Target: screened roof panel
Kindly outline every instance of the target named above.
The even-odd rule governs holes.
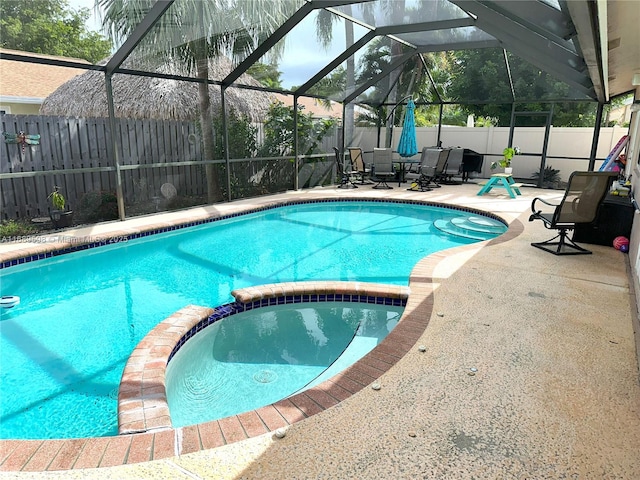
[[[496,40],[492,36],[475,27],[461,27],[459,28],[419,32],[403,33],[395,34],[396,37],[409,43],[418,46],[446,45],[451,43],[472,42],[478,42],[490,40]]]
[[[267,64],[276,65],[281,74],[282,86],[287,90],[294,90],[307,82],[343,52],[349,45],[361,39],[369,30],[327,10],[321,9],[316,9],[309,14],[288,33],[272,48],[265,53],[258,61]],[[346,68],[345,61],[342,68]],[[308,54],[313,51],[313,55]]]
[[[332,100],[342,102],[356,90],[364,85],[371,78],[382,73],[391,62],[393,57],[398,55],[392,52],[391,44],[400,45],[387,37],[377,36],[358,49],[343,62],[317,83],[309,88],[306,93],[313,95],[326,96]],[[352,66],[353,70],[352,81],[348,77],[348,70]]]
[[[563,34],[568,37],[575,33],[568,15],[563,12],[558,12],[537,0],[526,0],[519,2],[511,2],[452,0],[456,4],[463,5],[469,12],[477,17],[476,26],[498,39],[505,48],[540,68],[566,81],[575,87],[589,91],[594,86],[589,77],[586,63],[578,52],[575,43],[565,41]],[[517,14],[504,8],[507,5],[517,10]]]
[[[416,69],[421,69],[419,62],[408,62],[399,67],[392,70],[390,74],[382,78],[378,81],[370,88],[357,97],[356,102],[371,105],[387,104],[392,106],[403,99],[409,96],[414,96],[414,91],[412,87],[411,79],[413,75],[421,75]]]
[[[340,102],[364,101],[373,104],[385,104],[393,91],[421,96],[426,103],[439,102],[478,103],[595,98],[602,94],[600,85],[594,85],[582,53],[569,8],[564,0],[354,0],[352,4],[344,0],[206,0],[131,0],[115,1],[99,0],[101,5],[113,5],[112,10],[102,12],[110,20],[119,48],[104,69],[109,75],[122,69],[196,78],[207,74],[208,78],[229,85],[240,84],[260,88],[258,84],[242,74],[267,66],[265,77],[280,71],[280,84],[270,89],[328,98]],[[222,59],[206,70],[200,59],[217,56]],[[505,62],[505,49],[513,62],[510,71]]]
[[[392,73],[402,69],[405,62],[413,54],[413,50],[403,44],[385,36],[379,36],[365,46],[357,63],[354,86],[346,90],[344,99],[351,101],[364,95],[369,99],[373,98],[383,101],[392,85],[398,77]],[[388,85],[381,89],[380,85]]]
[[[523,60],[519,57],[511,53],[507,52],[507,57],[512,78],[515,95],[516,100],[530,102],[535,101],[568,99],[575,100],[588,100],[590,97],[580,90],[572,87],[565,82],[539,69]]]
[[[306,3],[305,0],[293,0],[285,2],[258,2],[251,0],[236,0],[232,2],[215,2],[184,0],[176,0],[149,30],[128,58],[127,67],[147,71],[157,71],[158,66],[164,64],[167,57],[184,58],[183,75],[196,76],[195,59],[216,53],[227,58],[237,65],[256,49],[299,8]],[[155,4],[155,0],[143,0],[139,2],[124,2],[131,10],[119,12],[119,24],[124,25],[134,21],[134,28],[147,6]],[[226,77],[232,69],[209,71],[209,79],[220,81]],[[140,4],[144,5],[141,10],[134,7]],[[123,28],[123,33],[133,27]]]
[[[468,18],[467,14],[461,9],[447,0],[405,0],[404,2],[395,0],[376,0],[369,2],[335,7],[346,15],[375,28],[387,26],[412,24],[464,18]]]
[[[393,77],[388,81],[383,78],[393,72],[418,71],[415,65],[401,65],[419,53],[458,51],[448,75],[442,75],[447,69],[425,72],[413,87],[423,91],[430,101],[459,102],[508,102],[537,95],[574,99],[594,98],[593,86],[574,38],[575,32],[571,19],[560,3],[537,0],[506,1],[484,0],[372,0],[343,4],[343,0],[329,1],[305,0],[282,1],[254,0],[229,0],[222,2],[176,0],[141,39],[123,68],[135,69],[195,77],[198,55],[216,52],[228,59],[207,72],[209,79],[234,84],[257,85],[251,79],[240,75],[256,64],[266,64],[280,74],[280,88],[339,101],[385,102],[392,88]],[[534,81],[530,75],[512,78],[504,62],[504,54],[497,44],[529,64],[532,70],[557,81]],[[147,11],[160,5],[150,0],[124,2],[131,7],[118,24],[129,25],[122,35],[130,34],[136,23],[144,24]],[[484,66],[473,62],[464,54],[473,49],[481,59],[485,54],[491,57]],[[479,88],[451,87],[458,80],[464,86],[469,78],[475,78]],[[176,69],[176,56],[191,60]],[[174,55],[173,62],[164,62],[167,53]]]
[[[489,99],[494,103],[508,103],[514,100],[510,83],[510,78],[502,49],[498,48],[491,49],[480,49],[457,51],[453,57],[453,62],[451,70],[452,74],[448,82],[448,87],[442,93],[444,101],[455,102],[479,103]]]
[[[558,7],[550,5],[541,1],[533,2],[503,1],[499,2],[494,1],[490,2],[486,2],[486,8],[503,16],[507,19],[521,24],[533,32],[558,44],[575,52],[576,48],[574,43],[571,39],[576,33],[575,28],[569,17],[564,14]]]

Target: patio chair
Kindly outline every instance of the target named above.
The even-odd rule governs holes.
[[[461,174],[464,150],[464,149],[459,147],[450,149],[445,167],[440,176],[442,178],[442,182],[450,184],[456,183],[452,180],[454,176],[462,176]]]
[[[388,148],[374,148],[373,157],[373,162],[372,177],[377,183],[371,188],[378,189],[392,189],[392,187],[387,184],[388,179],[395,178],[396,173],[393,167],[392,156],[392,150]]]
[[[340,178],[340,185],[336,188],[358,188],[358,186],[353,182],[352,177],[353,173],[349,170],[345,169],[340,151],[337,147],[333,147],[335,158],[338,177]]]
[[[417,168],[416,172],[409,171],[405,174],[405,178],[411,182],[411,187],[407,190],[418,191],[429,191],[433,189],[429,186],[434,178],[441,150],[437,148],[427,147],[422,148],[420,163]]]
[[[612,182],[617,176],[617,172],[588,172],[576,171],[571,174],[563,197],[559,204],[555,204],[538,197],[533,199],[531,207],[532,212],[528,221],[541,220],[544,224],[545,228],[559,231],[558,235],[544,242],[531,243],[532,246],[557,255],[591,254],[592,252],[576,244],[572,239],[568,238],[568,232],[574,230],[576,224],[585,224],[590,223],[595,219],[599,206],[604,198]],[[536,209],[536,202],[541,202],[548,206],[553,207],[553,211],[546,213]]]
[[[435,168],[435,170],[429,184],[433,188],[439,188],[442,186],[438,183],[441,179],[447,163],[451,149],[439,149],[439,156]]]
[[[362,149],[359,147],[348,147],[347,149],[349,152],[351,160],[352,170],[356,173],[359,178],[359,183],[363,185],[373,183],[365,180],[365,179],[371,176],[371,169],[366,167],[364,160]]]

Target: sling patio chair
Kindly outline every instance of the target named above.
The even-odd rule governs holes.
[[[430,186],[433,188],[439,188],[442,186],[438,182],[442,180],[444,170],[445,170],[448,159],[451,149],[439,149],[439,156],[436,165],[433,177],[430,181]]]
[[[420,163],[417,168],[416,172],[409,171],[405,174],[405,178],[411,181],[411,187],[407,190],[418,191],[428,191],[433,190],[429,185],[435,177],[436,169],[440,155],[440,149],[431,147],[425,147],[422,149]]]
[[[444,169],[440,175],[440,178],[442,178],[442,183],[453,184],[453,177],[458,176],[462,177],[462,166],[464,149],[459,147],[450,149]]]
[[[604,198],[611,184],[618,174],[614,172],[575,171],[571,174],[563,197],[559,204],[555,204],[538,197],[534,198],[531,205],[532,212],[528,221],[541,220],[546,228],[559,231],[558,235],[544,242],[530,243],[535,247],[556,255],[566,255],[591,254],[592,252],[576,244],[573,239],[568,238],[568,232],[574,230],[576,224],[584,224],[591,223],[596,217],[599,206]],[[541,202],[549,207],[553,207],[553,211],[546,213],[536,209],[536,202]]]
[[[366,178],[371,176],[371,169],[366,167],[364,160],[362,148],[358,147],[348,147],[349,154],[351,159],[352,170],[356,173],[359,178],[359,184],[370,184],[373,182],[366,181]]]
[[[337,173],[340,180],[340,185],[336,188],[359,188],[353,181],[353,173],[350,169],[345,169],[345,168],[340,151],[337,147],[333,147],[335,155],[335,159],[336,163]]]
[[[387,184],[388,179],[395,178],[396,173],[393,167],[392,154],[392,150],[389,148],[374,148],[373,157],[373,162],[372,177],[378,182],[371,188],[378,189],[392,189],[392,187]]]

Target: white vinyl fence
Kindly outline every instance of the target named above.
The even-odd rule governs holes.
[[[577,128],[551,127],[546,164],[560,171],[561,179],[565,182],[573,171],[588,169],[593,133],[593,128]],[[487,178],[491,175],[490,163],[501,158],[501,152],[508,145],[509,127],[453,127],[443,126],[441,130],[442,147],[461,147],[470,149],[484,155],[483,172],[478,176]],[[523,154],[515,157],[512,163],[514,176],[523,179],[530,178],[539,171],[544,138],[544,127],[517,127],[514,132],[513,146],[519,146]],[[627,128],[617,127],[601,128],[596,157],[595,169],[597,170],[620,138],[628,133]],[[372,151],[377,145],[377,130],[373,128],[356,128],[353,145],[361,146],[365,151]],[[417,141],[419,149],[426,146],[435,146],[437,142],[437,127],[417,127]],[[402,129],[398,127],[393,130],[392,147],[396,148]],[[380,142],[384,146],[384,130]]]

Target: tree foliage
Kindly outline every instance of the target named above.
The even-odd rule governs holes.
[[[466,125],[467,116],[473,114],[478,126],[488,125],[509,126],[515,93],[515,111],[540,112],[541,115],[517,117],[516,126],[543,126],[547,120],[543,113],[553,110],[552,123],[557,126],[594,126],[597,104],[592,101],[572,101],[558,102],[553,100],[575,97],[580,100],[579,93],[572,91],[570,86],[518,57],[507,53],[508,69],[503,49],[478,49],[429,53],[421,54],[430,74],[426,75],[417,56],[394,73],[398,81],[396,85],[396,97],[390,96],[392,75],[380,81],[360,97],[360,101],[375,106],[382,101],[388,104],[379,111],[373,109],[366,114],[358,114],[358,125],[377,125],[381,115],[381,125],[390,122],[397,126],[401,125],[403,114],[403,99],[411,95],[416,103],[416,126],[437,125],[439,116],[439,102],[447,102],[443,114],[443,123],[449,125]],[[369,43],[360,60],[356,83],[364,84],[388,69],[392,58],[391,41],[385,37],[378,37]],[[329,95],[344,88],[344,81],[335,70],[335,77],[318,83],[313,92],[322,95]],[[396,106],[392,98],[396,98],[401,104]]]
[[[447,92],[448,100],[462,103],[465,111],[476,116],[493,119],[496,125],[506,126],[510,124],[513,96],[503,52],[499,49],[478,49],[453,52],[454,60],[452,64],[450,85]],[[539,112],[551,111],[553,99],[570,98],[570,88],[567,84],[556,79],[549,74],[513,55],[507,54],[516,102],[516,111]],[[593,126],[595,119],[596,105],[593,101],[554,103],[552,121],[555,126]],[[539,126],[545,124],[545,118],[542,114],[518,118],[517,126]],[[484,102],[484,104],[476,104],[472,102]]]
[[[329,98],[343,95],[346,90],[347,80],[347,75],[344,67],[340,66],[328,75],[323,78],[318,82],[316,84],[311,91],[315,95],[325,96]]]
[[[268,88],[279,89],[283,89],[281,77],[282,73],[275,64],[268,64],[257,62],[248,69],[246,73],[248,74],[258,81],[264,86]]]
[[[111,50],[111,42],[100,34],[87,30],[86,23],[90,16],[90,10],[86,8],[81,8],[76,11],[71,8],[66,0],[5,0],[0,2],[0,45],[4,48],[51,55],[84,59],[95,64],[109,55]]]
[[[265,132],[263,145],[259,149],[258,155],[262,157],[278,157],[292,154],[293,150],[294,128],[294,112],[293,107],[286,106],[281,102],[276,102],[270,107],[265,124]],[[316,152],[318,146],[323,137],[336,125],[336,119],[314,119],[311,114],[303,113],[304,106],[298,106],[298,152],[302,155],[310,155]]]
[[[234,109],[230,109],[226,117],[227,122],[229,145],[229,158],[236,159],[253,157],[256,153],[257,149],[257,127],[251,124],[250,119],[237,113]],[[215,145],[214,150],[216,159],[225,159],[225,146],[223,132],[222,116],[218,115],[213,117],[213,127],[215,139]]]

